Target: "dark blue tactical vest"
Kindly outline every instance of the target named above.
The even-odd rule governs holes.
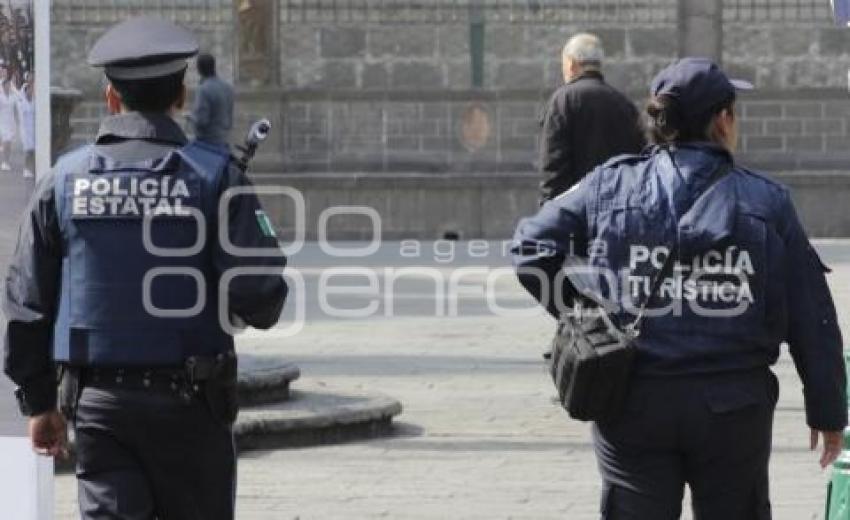
[[[233,348],[233,339],[219,324],[218,276],[212,261],[212,248],[216,247],[218,204],[229,157],[218,148],[194,142],[159,159],[135,163],[121,163],[97,153],[95,147],[87,147],[62,159],[56,167],[56,206],[64,245],[59,306],[54,333],[54,360],[79,365],[148,366],[180,365],[191,355],[213,355]]]

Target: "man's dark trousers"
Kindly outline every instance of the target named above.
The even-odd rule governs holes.
[[[77,448],[77,472],[80,508],[83,520],[233,520],[235,499],[235,467],[236,461],[231,428],[214,418],[202,398],[183,399],[177,392],[85,387],[81,393],[74,430]]]
[[[685,483],[690,486],[695,520],[767,520],[771,518],[769,496],[768,465],[771,448],[773,416],[778,395],[778,383],[772,372],[765,368],[752,371],[717,375],[693,375],[670,378],[636,378],[623,416],[612,424],[593,426],[595,449],[604,484],[601,508],[603,520],[671,520],[680,518]]]

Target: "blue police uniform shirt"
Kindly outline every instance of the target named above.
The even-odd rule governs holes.
[[[805,235],[786,188],[738,165],[712,186],[707,186],[718,168],[733,161],[728,152],[710,143],[693,143],[666,150],[656,146],[639,156],[621,156],[596,169],[572,190],[545,204],[537,215],[520,221],[512,250],[521,283],[556,317],[565,304],[547,295],[562,295],[568,300],[576,295],[576,286],[559,274],[566,258],[585,256],[591,275],[578,278],[589,285],[585,289],[610,304],[615,317],[621,326],[633,320],[637,308],[648,298],[652,278],[658,273],[673,243],[678,242],[679,254],[673,272],[663,281],[637,341],[636,373],[647,377],[744,370],[773,365],[779,356],[781,343],[787,342],[805,388],[808,422],[814,428],[832,431],[844,429],[847,419],[842,341],[834,306],[825,278],[826,269]]]

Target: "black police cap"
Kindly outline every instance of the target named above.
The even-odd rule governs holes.
[[[197,54],[199,50],[198,40],[190,31],[171,22],[153,17],[136,17],[116,25],[106,32],[93,46],[88,57],[88,62],[92,67],[104,68],[105,73],[109,78],[119,80],[142,80],[166,76],[180,72],[187,67],[187,59]]]
[[[735,96],[737,90],[753,90],[753,85],[747,81],[736,79],[730,79],[720,68],[717,64],[706,58],[688,57],[677,61],[660,72],[654,79],[650,89],[653,96],[669,96],[677,101],[684,115],[689,118],[701,116],[717,106]]]

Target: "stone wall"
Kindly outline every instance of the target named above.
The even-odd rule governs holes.
[[[427,91],[466,90],[472,88],[469,26],[464,24],[434,25],[347,26],[316,24],[287,26],[282,29],[280,62],[281,84],[285,89],[303,89],[379,91]],[[675,26],[667,22],[646,22],[625,27],[615,19],[610,22],[576,23],[562,25],[493,23],[486,25],[484,39],[484,89],[549,91],[563,82],[560,61],[561,49],[569,37],[579,31],[592,31],[603,38],[608,59],[606,71],[612,84],[627,90],[644,89],[653,73],[676,56],[676,48],[668,43],[677,39]]]
[[[264,196],[262,202],[280,228],[282,240],[286,243],[292,239],[295,222],[303,226],[306,240],[316,240],[322,213],[332,207],[364,206],[373,209],[380,218],[380,232],[383,239],[400,239],[413,238],[432,240],[448,237],[502,239],[511,237],[520,217],[535,213],[537,206],[537,177],[532,174],[432,174],[412,173],[391,175],[338,173],[312,174],[297,173],[284,175],[261,174],[255,177],[257,184],[283,186],[297,189],[304,198],[304,214],[297,216],[291,199],[286,197]],[[774,173],[769,175],[790,188],[802,222],[812,237],[847,237],[850,229],[850,212],[843,211],[850,191],[850,177],[844,171],[798,171]],[[326,236],[336,240],[370,240],[375,232],[375,224],[363,215],[356,215],[350,211],[324,221]]]
[[[837,88],[846,91],[848,87],[848,70],[850,66],[850,29],[833,27],[829,23],[769,24],[745,24],[728,22],[724,28],[724,45],[723,62],[729,72],[750,80],[761,89],[778,90]]]
[[[403,95],[370,95],[366,93],[340,93],[316,96],[309,93],[247,92],[242,93],[237,128],[246,129],[251,121],[268,115],[275,125],[272,140],[261,152],[258,165],[265,172],[330,171],[379,172],[417,171],[421,172],[530,171],[535,168],[539,115],[544,105],[545,95],[537,92],[485,93],[470,90],[439,96],[414,93]],[[741,159],[759,168],[787,171],[798,169],[837,169],[850,164],[850,95],[839,89],[808,89],[787,91],[767,91],[745,94],[739,102]],[[491,136],[481,148],[471,149],[463,144],[464,115],[471,107],[481,107],[489,114]],[[101,101],[87,101],[76,109],[73,124],[73,143],[78,144],[93,136],[105,111]],[[645,98],[636,92],[635,101],[641,105]]]
[[[272,83],[285,89],[432,90],[464,90],[472,88],[469,5],[476,0],[433,0],[410,13],[396,6],[412,4],[409,0],[384,1],[386,13],[367,1],[302,0],[281,2],[261,0],[278,6],[276,25],[268,55],[279,63],[271,64],[278,76]],[[679,26],[678,0],[639,2],[616,0],[541,2],[500,1],[480,0],[484,8],[484,89],[550,90],[560,83],[560,49],[567,38],[578,31],[593,31],[603,38],[609,58],[607,70],[610,81],[621,89],[642,91],[655,71],[678,54]],[[850,31],[831,26],[828,3],[820,0],[784,0],[771,3],[755,0],[726,0],[724,11],[723,57],[726,67],[768,89],[847,87],[847,70],[850,65]],[[52,53],[56,86],[79,88],[90,94],[100,89],[101,79],[84,64],[88,49],[107,26],[135,14],[159,15],[189,26],[199,34],[203,49],[218,56],[223,77],[233,79],[239,52],[239,18],[234,0],[196,0],[151,4],[150,0],[53,0]],[[535,10],[525,6],[536,4],[545,6]]]
[[[744,95],[740,110],[741,150],[745,160],[759,167],[774,171],[841,169],[850,164],[850,97],[845,90],[831,89],[798,89],[798,90],[758,92]]]
[[[686,19],[702,31],[724,28],[705,48],[718,48],[725,66],[734,75],[753,80],[760,89],[741,98],[741,163],[777,174],[792,183],[804,219],[816,235],[850,235],[850,223],[836,212],[850,190],[841,173],[850,161],[850,95],[846,92],[850,65],[850,30],[832,27],[826,0],[653,0],[501,0],[411,1],[263,0],[263,11],[236,10],[254,3],[227,0],[194,0],[160,6],[159,13],[197,29],[205,48],[218,56],[223,76],[239,82],[239,132],[253,120],[266,115],[274,122],[273,134],[253,165],[259,178],[301,187],[314,214],[333,201],[371,200],[394,221],[387,235],[437,237],[444,231],[457,231],[463,236],[505,236],[516,215],[533,210],[538,119],[548,96],[560,83],[560,50],[567,38],[578,31],[592,31],[602,36],[608,53],[604,71],[609,81],[643,105],[650,79],[685,48],[702,48],[684,28]],[[53,57],[55,84],[83,89],[88,98],[74,114],[74,141],[90,140],[103,113],[100,76],[83,64],[86,50],[105,27],[147,2],[143,0],[109,0],[56,0],[54,4]],[[359,229],[337,229],[339,236],[357,237]]]
[[[223,77],[232,80],[234,67],[234,16],[231,0],[213,0],[170,2],[159,2],[160,8],[152,8],[150,0],[123,0],[119,2],[102,0],[53,0],[51,4],[51,79],[54,86],[81,90],[90,99],[99,99],[104,85],[102,74],[87,65],[86,58],[92,45],[109,27],[133,15],[160,15],[189,27],[198,35],[202,49],[220,57],[219,71]],[[196,74],[188,74],[189,84],[194,84],[197,80]]]
[[[482,2],[481,84],[473,83],[472,9],[475,2],[437,0],[423,4],[403,0],[385,1],[383,11],[372,3],[314,0],[301,2],[277,2],[278,21],[273,42],[263,41],[258,52],[271,60],[267,68],[277,73],[271,84],[245,90],[244,104],[266,97],[270,88],[287,102],[276,104],[283,112],[258,111],[281,119],[287,146],[279,151],[280,169],[405,169],[418,168],[448,170],[481,159],[480,169],[504,160],[527,162],[528,149],[534,147],[535,121],[544,99],[561,81],[560,50],[570,35],[586,29],[602,35],[609,58],[605,71],[611,83],[625,90],[643,90],[654,72],[675,57],[676,0],[659,0],[629,8],[622,1],[576,2],[569,10],[543,3],[533,10],[528,2]],[[127,9],[103,0],[61,0],[54,2],[53,51],[55,84],[82,89],[88,97],[74,123],[77,142],[91,137],[100,113],[101,76],[84,64],[86,51],[108,25],[136,11],[142,0],[124,0]],[[235,3],[211,0],[161,8],[158,13],[199,30],[204,47],[218,56],[225,78],[234,78],[242,48],[239,26],[251,23],[254,30],[259,22],[233,12]],[[491,131],[473,158],[463,156],[464,146],[457,140],[460,119],[472,102],[483,107]],[[501,100],[524,104],[523,108],[501,106]],[[249,78],[241,78],[246,85],[254,84]]]
[[[452,236],[463,238],[505,238],[511,236],[519,217],[534,212],[537,198],[535,177],[527,174],[482,174],[474,175],[406,173],[393,175],[337,173],[314,174],[296,173],[283,176],[262,174],[254,176],[258,185],[284,186],[298,190],[304,199],[304,214],[297,215],[291,198],[287,196],[263,196],[263,205],[274,218],[284,243],[292,239],[295,225],[303,226],[306,240],[316,240],[322,213],[333,207],[365,207],[373,209],[379,217],[381,237],[385,239],[418,238],[428,240]],[[326,236],[336,240],[367,240],[372,238],[377,226],[365,216],[347,211],[325,221]]]
[[[561,82],[560,49],[570,35],[587,29],[603,37],[608,57],[605,67],[607,79],[642,105],[649,81],[656,72],[678,55],[677,2],[668,0],[643,4],[604,0],[593,10],[586,1],[570,9],[511,10],[521,3],[483,4],[482,84],[473,86],[472,3],[436,1],[416,11],[355,8],[359,2],[277,2],[276,39],[262,43],[274,84],[242,90],[240,127],[246,127],[251,115],[266,115],[275,120],[280,146],[264,157],[272,171],[519,171],[533,168],[539,117],[548,94]],[[784,164],[829,167],[844,161],[850,130],[845,120],[850,49],[850,31],[829,26],[828,9],[810,0],[799,0],[784,11],[748,1],[727,2],[724,13],[723,60],[731,73],[754,81],[760,90],[742,100],[742,151],[761,165]],[[100,115],[101,76],[84,65],[85,51],[106,26],[128,15],[141,0],[126,0],[127,8],[114,7],[116,2],[60,0],[54,3],[53,59],[55,84],[82,89],[88,98],[74,118],[75,141],[87,140],[94,133]],[[163,7],[161,13],[199,31],[205,48],[218,55],[223,76],[232,80],[237,67],[240,39],[233,27],[244,23],[228,0],[210,0]],[[475,146],[464,139],[465,125],[477,106],[480,115]]]

